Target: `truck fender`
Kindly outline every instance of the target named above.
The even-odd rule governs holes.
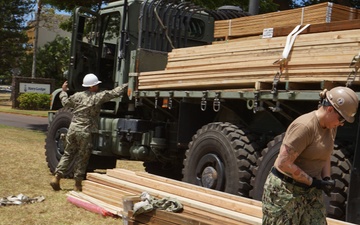
[[[60,87],[59,89],[56,89],[53,93],[52,91],[51,98],[50,110],[57,110],[63,107],[60,99],[59,96],[62,90]]]

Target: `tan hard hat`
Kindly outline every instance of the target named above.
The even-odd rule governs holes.
[[[336,87],[331,89],[331,90],[326,92],[326,96],[328,100],[331,104],[341,115],[347,122],[352,123],[354,123],[356,111],[357,113],[359,99],[355,92],[351,89],[347,87],[343,87],[339,86],[341,87]]]

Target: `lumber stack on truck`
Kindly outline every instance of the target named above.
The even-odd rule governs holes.
[[[212,45],[175,49],[168,54],[168,63],[165,70],[139,73],[138,90],[190,90],[249,89],[254,90],[271,89],[275,76],[280,70],[280,65],[274,62],[282,58],[282,53],[286,45],[287,36],[298,24],[311,24],[297,36],[287,59],[287,66],[281,72],[280,83],[289,88],[302,89],[315,84],[321,90],[319,83],[327,82],[336,85],[346,85],[348,76],[354,69],[349,67],[352,60],[360,52],[360,10],[331,3],[323,3],[306,7],[247,17],[243,17],[231,20],[231,29],[232,39],[224,41],[216,41]],[[215,37],[221,37],[229,33],[228,21],[216,21]],[[270,25],[274,28],[273,38],[260,38],[259,34]],[[223,22],[226,32],[220,35],[220,26]],[[359,78],[353,82],[359,84]]]
[[[176,224],[193,224],[212,225],[225,224],[229,225],[250,224],[261,224],[262,219],[261,202],[254,200],[233,195],[178,181],[154,175],[144,172],[135,172],[123,169],[109,169],[106,174],[90,173],[87,174],[87,179],[83,184],[83,192],[70,192],[68,195],[68,201],[80,207],[85,206],[90,211],[105,215],[111,214],[123,217],[124,224],[155,224],[159,225]],[[139,198],[142,192],[147,192],[153,197],[161,199],[167,197],[176,198],[183,206],[183,210],[177,213],[160,210],[154,210],[150,212],[137,215],[134,218],[132,209],[127,206],[129,200],[133,204],[141,200]],[[344,225],[348,223],[328,218],[328,224],[333,225]]]
[[[340,21],[360,19],[360,12],[358,9],[344,6],[328,2],[318,4],[294,9],[275,12],[227,20],[216,21],[215,26],[214,37],[217,39],[224,39],[224,40],[248,36],[258,36],[263,34],[263,30],[269,28],[273,28],[275,29],[279,27],[290,26],[295,26],[301,24],[321,24]]]
[[[174,49],[168,56],[168,63],[165,70],[139,73],[139,90],[160,89],[186,90],[207,89],[211,90],[249,88],[256,89],[263,88],[258,84],[272,84],[275,76],[280,70],[280,65],[273,62],[281,59],[287,37],[277,37],[269,39],[238,39],[220,44],[178,49]],[[360,29],[348,30],[318,33],[298,35],[292,47],[285,67],[280,78],[280,82],[305,83],[317,83],[325,81],[336,82],[345,86],[349,73],[353,70],[349,66],[352,59],[360,52]],[[355,82],[359,82],[358,78]]]

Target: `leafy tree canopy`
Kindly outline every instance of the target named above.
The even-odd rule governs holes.
[[[0,11],[1,9],[0,18],[0,75],[6,79],[11,77],[14,73],[15,69],[20,65],[25,55],[27,48],[27,41],[26,30],[29,29],[26,22],[27,20],[26,16],[30,14],[34,6],[34,0],[15,0],[11,1],[5,0],[0,0]]]
[[[316,4],[324,2],[331,2],[347,6],[352,7],[360,8],[360,0],[259,0],[260,4],[259,9],[259,13],[273,12],[278,10],[282,10],[294,8]],[[42,0],[42,4],[47,4],[52,6],[59,10],[64,10],[70,12],[77,6],[83,6],[91,8],[96,11],[100,9],[101,5],[109,3],[115,0],[90,0],[86,1],[80,0],[64,0],[60,1],[56,0]],[[231,5],[240,6],[244,11],[248,11],[249,5],[249,0],[186,0],[198,5],[210,9],[216,9],[221,6],[227,5]]]
[[[105,1],[99,0],[85,0],[87,1],[81,0],[60,0],[62,1],[56,0],[42,0],[42,4],[47,5],[45,4],[50,5],[54,7],[59,10],[62,10],[70,12],[71,11],[76,7],[78,6],[82,6],[94,9],[95,10],[101,9],[100,8],[102,4],[106,4],[115,0],[103,0]]]
[[[64,80],[63,76],[64,72],[68,70],[70,50],[70,41],[68,38],[57,36],[53,41],[46,44],[42,47],[38,49],[36,64],[36,77],[43,78],[53,78],[57,81],[56,86],[60,88]],[[31,76],[32,62],[32,54],[28,54],[24,62],[21,66],[22,76]]]

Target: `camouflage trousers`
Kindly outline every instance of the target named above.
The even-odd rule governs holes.
[[[54,173],[62,176],[69,167],[70,163],[74,163],[74,179],[83,179],[85,176],[86,170],[91,153],[92,149],[92,137],[91,133],[88,133],[79,131],[75,131],[69,130],[66,136],[66,144],[63,156],[62,156],[58,165]]]
[[[321,190],[314,188],[302,188],[283,181],[271,173],[268,176],[264,186],[264,191],[262,199],[263,225],[316,225],[322,225],[327,224],[326,219],[326,209],[324,203],[322,192]]]

